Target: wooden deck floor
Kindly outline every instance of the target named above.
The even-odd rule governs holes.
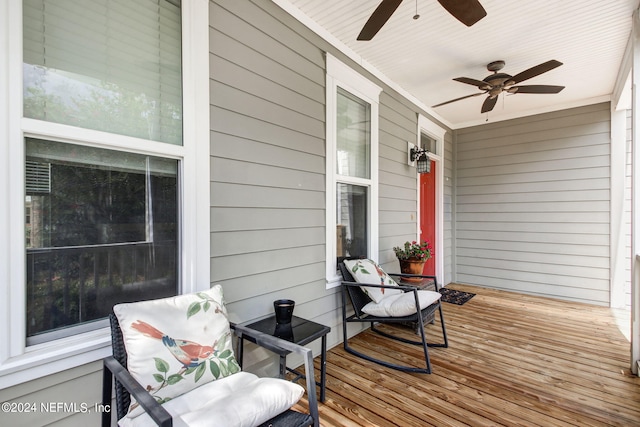
[[[453,288],[476,293],[475,297],[462,306],[443,303],[450,348],[434,348],[429,350],[434,372],[430,375],[403,373],[376,365],[348,354],[339,346],[329,350],[327,369],[327,400],[319,406],[322,426],[545,426],[640,426],[640,379],[629,373],[629,343],[620,331],[610,310],[606,308],[461,285],[449,285]],[[421,366],[420,348],[390,341],[366,330],[350,340],[353,347],[375,351],[385,347],[410,363]],[[439,328],[438,324],[428,326],[427,333],[435,338]]]

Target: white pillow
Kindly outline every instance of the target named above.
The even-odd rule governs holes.
[[[293,406],[303,396],[304,388],[297,384],[277,378],[259,378],[254,374],[246,372],[240,372],[236,374],[217,381],[213,381],[174,399],[162,405],[174,418],[173,426],[254,426],[262,423]],[[136,427],[157,426],[146,413],[134,418],[125,417],[117,423],[122,427]]]
[[[399,286],[396,282],[382,270],[378,264],[371,260],[367,259],[358,259],[354,260],[343,260],[344,264],[349,270],[357,283],[366,284],[373,284],[391,286]],[[398,288],[398,290],[361,286],[361,288],[373,301],[377,303],[387,296],[400,294],[404,292]]]
[[[362,311],[373,316],[384,317],[401,317],[410,315],[417,312],[415,304],[414,292],[407,292],[400,295],[393,295],[383,298],[380,303],[370,302],[363,307]],[[442,297],[439,292],[424,290],[418,290],[418,301],[421,310],[438,301]]]
[[[127,367],[132,376],[161,403],[168,401],[208,382],[239,372],[240,367],[234,356],[229,322],[223,300],[222,287],[216,284],[211,290],[168,298],[115,305],[114,310],[122,330],[127,356]],[[133,398],[127,416],[133,417],[143,412]]]
[[[239,388],[231,390],[210,404],[205,405],[202,409],[180,416],[186,425],[193,427],[226,426],[249,427],[259,425],[293,406],[303,396],[304,388],[297,384],[288,381],[275,378],[261,378],[255,377],[255,379]]]

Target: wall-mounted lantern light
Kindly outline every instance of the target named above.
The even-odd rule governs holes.
[[[430,173],[431,161],[428,155],[428,151],[425,149],[419,148],[415,146],[411,146],[409,153],[409,159],[411,162],[415,162],[418,174]]]

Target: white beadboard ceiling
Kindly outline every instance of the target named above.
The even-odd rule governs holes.
[[[610,100],[631,32],[633,11],[638,7],[638,0],[480,0],[488,15],[470,28],[454,18],[435,0],[405,0],[372,41],[357,41],[356,36],[381,0],[273,0],[279,5],[357,60],[361,59],[364,64],[422,104],[429,112],[449,126],[456,128],[593,103]],[[545,84],[566,86],[560,94],[533,94],[501,95],[493,111],[487,114],[479,113],[485,96],[477,96],[432,109],[431,106],[448,100],[479,92],[475,86],[453,81],[453,77],[468,77],[480,80],[490,74],[485,65],[492,61],[503,60],[507,63],[502,72],[512,75],[552,59],[562,62],[562,66],[526,81],[521,84]],[[415,21],[416,5],[421,18]]]

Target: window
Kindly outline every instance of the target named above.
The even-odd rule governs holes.
[[[116,303],[177,294],[178,289],[177,180],[178,161],[123,151],[108,150],[42,139],[26,138],[25,203],[35,216],[26,227],[29,233],[26,259],[27,313],[27,345],[75,334],[82,330],[105,326],[94,321],[105,318]],[[23,117],[182,146],[180,7],[165,0],[146,0],[132,4],[108,0],[89,2],[78,0],[25,0],[23,20]]]
[[[337,191],[336,219],[337,241],[337,250],[335,256],[339,263],[343,257],[364,256],[368,256],[369,237],[368,226],[368,188],[365,186],[346,184],[338,182],[336,185]]]
[[[5,174],[0,184],[0,289],[0,342],[0,385],[7,387],[92,362],[110,354],[110,335],[104,317],[114,303],[209,289],[209,91],[208,53],[208,3],[173,0],[142,0],[128,3],[115,0],[6,0],[0,14],[0,45],[0,90],[8,101],[0,105],[0,169]]]
[[[337,286],[339,279],[337,272],[337,264],[346,256],[363,256],[377,260],[377,207],[378,199],[377,176],[378,138],[378,99],[381,89],[359,74],[331,56],[327,55],[327,255],[327,282],[329,287]]]
[[[435,139],[428,135],[424,132],[420,131],[420,147],[427,150],[430,154],[440,155],[439,151],[438,153],[437,143],[436,139]]]
[[[106,318],[114,304],[177,294],[178,242],[178,161],[157,157],[29,138],[26,143],[26,186],[25,205],[31,208],[30,221],[26,224],[27,244],[26,264],[27,312],[27,345],[76,334],[80,331],[101,326],[94,321]]]
[[[337,90],[336,135],[336,174],[342,176],[370,179],[371,175],[370,167],[371,163],[371,106],[367,102],[356,97],[338,86]]]

